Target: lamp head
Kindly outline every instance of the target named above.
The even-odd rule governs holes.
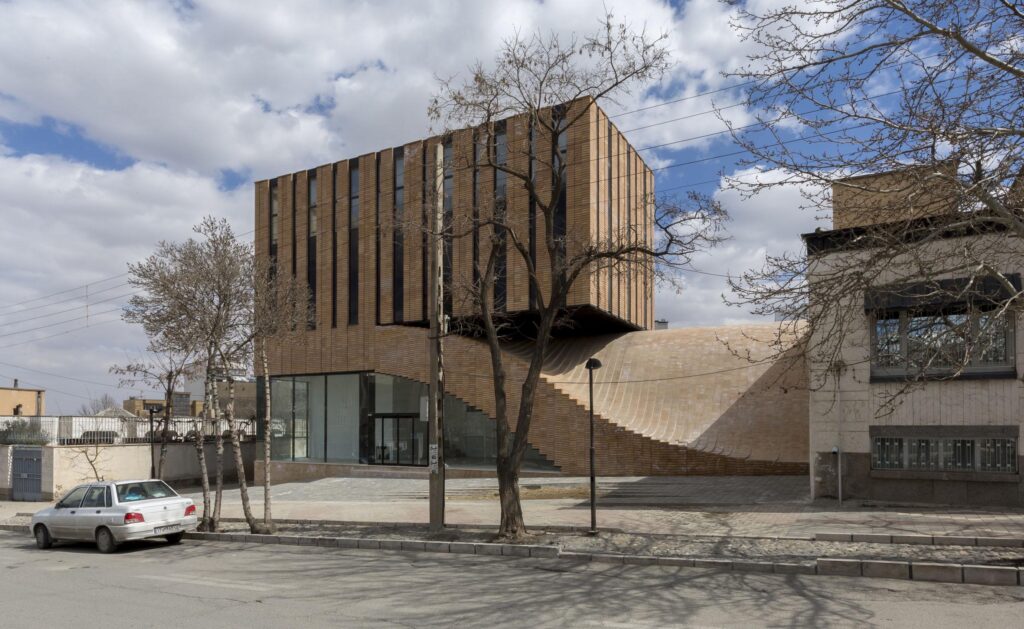
[[[602,367],[602,363],[596,358],[592,358],[588,359],[584,367],[589,370],[593,370],[598,369]]]

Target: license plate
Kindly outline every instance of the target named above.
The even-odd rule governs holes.
[[[154,534],[161,534],[177,532],[181,530],[181,525],[171,525],[173,526],[154,527]]]

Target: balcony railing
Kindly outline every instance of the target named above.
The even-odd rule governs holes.
[[[156,417],[151,425],[148,417],[16,416],[0,416],[0,445],[97,445],[163,443],[164,418]],[[173,417],[167,425],[167,438],[169,442],[194,442],[197,434],[203,434],[205,441],[212,441],[218,433],[226,439],[230,436],[228,421],[224,419],[213,420],[191,417]],[[250,419],[235,419],[235,429],[240,441],[256,440],[256,422]]]

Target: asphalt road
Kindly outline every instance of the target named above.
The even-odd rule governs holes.
[[[496,627],[837,626],[962,627],[1017,626],[1024,612],[1024,588],[992,588],[864,579],[724,573],[699,569],[571,563],[563,560],[545,560],[193,542],[172,547],[159,543],[137,544],[112,555],[101,555],[88,545],[62,545],[47,551],[36,550],[28,536],[0,532],[0,626],[10,629],[25,627],[247,627]]]

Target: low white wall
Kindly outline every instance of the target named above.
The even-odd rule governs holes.
[[[9,499],[12,482],[11,472],[12,470],[12,448],[8,445],[0,445],[0,499]]]

